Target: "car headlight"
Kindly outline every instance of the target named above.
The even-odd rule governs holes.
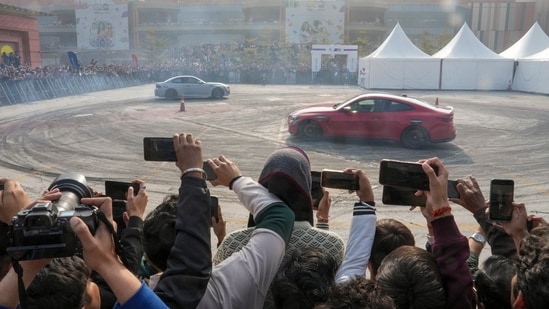
[[[290,125],[294,124],[298,121],[299,117],[298,115],[289,115],[288,118],[288,122]]]

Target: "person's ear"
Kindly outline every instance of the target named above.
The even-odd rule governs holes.
[[[513,308],[526,308],[526,307],[523,296],[522,291],[519,291],[514,303],[512,305]]]

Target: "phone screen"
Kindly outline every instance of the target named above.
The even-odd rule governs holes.
[[[355,191],[359,189],[359,183],[358,176],[349,173],[345,173],[341,171],[329,170],[324,169],[321,173],[321,186],[327,188],[331,188],[351,190]]]
[[[390,205],[414,206],[418,206],[422,207],[426,206],[426,195],[415,196],[416,189],[412,189],[397,187],[387,186],[383,186],[382,201],[383,204]]]
[[[114,181],[110,181],[106,180],[105,183],[105,195],[111,197],[112,200],[127,200],[127,195],[128,189],[131,185],[134,190],[134,195],[138,194],[140,187],[139,183],[122,182]]]
[[[407,188],[421,190],[429,190],[429,179],[427,175],[423,170],[421,163],[409,162],[390,160],[382,160],[380,163],[380,169],[379,180],[380,184],[390,186]]]
[[[311,191],[311,195],[313,203],[313,209],[318,209],[319,203],[323,196],[323,193],[321,185],[321,172],[317,171],[311,171],[312,184]]]
[[[173,144],[173,138],[151,137],[146,137],[143,139],[144,155],[144,160],[149,161],[157,161],[172,162],[176,162],[177,160]]]
[[[489,212],[490,220],[495,221],[510,221],[512,216],[513,207],[512,204],[514,197],[514,181],[505,179],[492,179],[490,187],[490,203]]]

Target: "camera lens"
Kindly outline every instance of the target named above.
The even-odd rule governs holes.
[[[70,172],[59,175],[47,189],[51,191],[58,188],[62,194],[62,197],[54,203],[58,211],[69,210],[75,209],[80,203],[80,198],[92,197],[93,193],[91,188],[87,184],[85,176],[77,173]]]

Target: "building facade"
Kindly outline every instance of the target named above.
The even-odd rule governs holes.
[[[473,31],[484,44],[496,52],[500,52],[514,43],[536,22],[548,33],[549,0],[461,0],[444,2],[431,0],[367,0],[193,0],[142,0],[138,1],[122,0],[37,0],[32,2],[21,0],[3,0],[7,3],[45,12],[52,16],[40,17],[40,46],[42,57],[51,62],[59,62],[59,55],[69,50],[77,51],[81,54],[89,54],[88,58],[103,59],[107,62],[119,59],[129,59],[128,54],[137,53],[147,47],[147,35],[159,36],[168,40],[170,47],[175,49],[190,45],[236,43],[252,40],[267,42],[284,42],[296,44],[355,44],[360,41],[373,47],[382,42],[398,21],[411,40],[417,41],[427,34],[434,36],[445,34],[452,37],[466,21]]]
[[[27,64],[35,67],[42,65],[41,59],[39,35],[39,30],[37,16],[46,15],[39,12],[29,10],[18,7],[5,4],[0,4],[0,52],[2,64],[12,64],[17,66],[21,64]]]

